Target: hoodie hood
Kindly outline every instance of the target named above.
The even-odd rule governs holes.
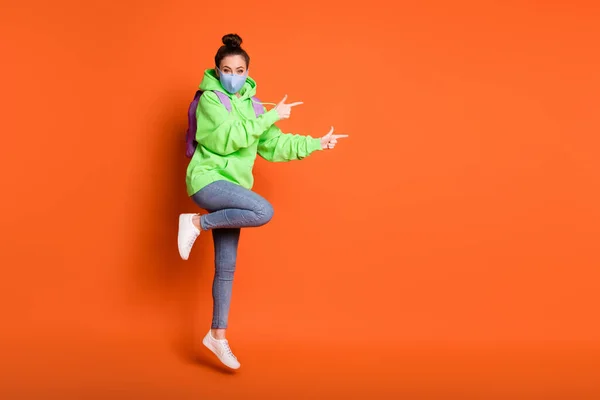
[[[220,80],[217,77],[215,69],[207,69],[204,73],[203,79],[199,87],[202,91],[219,91],[225,94],[230,97],[234,96],[226,91],[221,84]],[[240,100],[253,97],[256,93],[257,84],[253,79],[248,76],[244,85],[239,92],[240,96]]]

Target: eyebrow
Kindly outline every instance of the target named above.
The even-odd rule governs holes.
[[[244,68],[243,66],[239,66],[234,69],[244,69]],[[226,65],[226,66],[223,67],[224,70],[226,68],[233,69],[235,68],[232,68]]]

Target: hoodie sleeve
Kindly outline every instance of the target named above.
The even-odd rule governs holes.
[[[258,152],[260,156],[268,161],[275,162],[283,162],[295,160],[300,160],[308,156],[313,152],[318,150],[322,150],[320,138],[312,138],[312,136],[287,133],[283,133],[276,125],[272,125],[259,139],[258,148]]]
[[[227,155],[233,153],[242,148],[248,147],[254,142],[277,121],[278,117],[276,111],[272,110],[260,116],[256,119],[240,120],[230,113],[226,109],[214,93],[206,92],[200,98],[199,104],[196,111],[197,125],[196,138],[197,142],[211,151],[221,155]]]

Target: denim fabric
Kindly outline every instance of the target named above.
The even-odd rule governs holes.
[[[215,273],[212,290],[213,300],[213,317],[211,328],[216,329],[227,328],[232,290],[233,279],[236,266],[237,251],[240,234],[240,228],[261,226],[269,222],[273,215],[273,209],[270,203],[259,195],[240,186],[227,181],[216,181],[206,186],[191,197],[198,206],[210,212],[201,216],[200,223],[202,230],[212,230],[215,253]]]

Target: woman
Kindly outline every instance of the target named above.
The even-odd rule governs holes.
[[[287,96],[269,112],[261,106],[262,114],[256,115],[253,97],[256,92],[256,82],[248,76],[249,56],[241,47],[242,40],[237,34],[228,34],[222,38],[223,44],[218,50],[215,59],[215,69],[206,70],[200,88],[203,92],[196,111],[197,121],[196,139],[198,144],[187,169],[186,181],[188,194],[199,207],[210,212],[201,216],[195,213],[181,214],[179,221],[178,246],[181,257],[186,261],[200,232],[212,230],[215,254],[215,273],[212,290],[213,298],[213,316],[211,328],[203,340],[203,344],[215,354],[223,364],[233,369],[239,368],[240,364],[232,352],[225,338],[240,231],[241,227],[257,227],[268,223],[273,215],[273,208],[267,200],[250,190],[253,184],[252,168],[257,154],[269,161],[280,162],[303,159],[318,150],[334,148],[338,139],[347,135],[332,135],[333,129],[321,138],[283,133],[274,125],[278,120],[289,118],[293,107],[302,103],[285,103]],[[231,101],[229,107],[225,107],[221,97],[223,92]]]

